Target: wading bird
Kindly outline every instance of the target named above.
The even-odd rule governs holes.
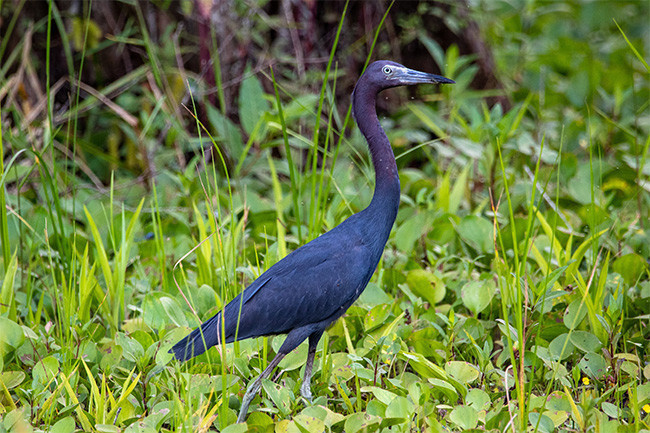
[[[375,172],[375,190],[370,204],[363,210],[353,215],[333,229],[292,252],[267,270],[221,311],[194,330],[170,350],[178,360],[183,361],[203,353],[209,348],[220,343],[278,334],[288,334],[275,357],[247,389],[242,401],[238,422],[245,421],[249,405],[260,388],[262,380],[268,377],[281,360],[304,340],[308,339],[308,355],[300,391],[305,400],[312,401],[310,383],[317,344],[326,328],[344,314],[365,288],[378,264],[397,214],[400,197],[400,187],[396,163],[391,146],[376,114],[376,97],[382,90],[393,87],[423,83],[455,83],[441,76],[412,70],[391,61],[376,61],[369,66],[358,81],[352,95],[353,113],[359,128],[367,140]]]

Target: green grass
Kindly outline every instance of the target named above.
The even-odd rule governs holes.
[[[401,209],[381,262],[364,294],[325,334],[318,347],[312,384],[314,404],[304,403],[298,393],[307,350],[304,344],[285,358],[252,404],[246,426],[234,424],[245,387],[264,369],[282,343],[283,336],[247,340],[215,348],[183,365],[171,359],[167,349],[196,325],[217,312],[266,269],[293,250],[369,204],[374,179],[364,139],[352,124],[349,98],[343,90],[343,59],[352,55],[362,64],[390,52],[383,23],[392,16],[387,9],[367,46],[341,38],[348,14],[341,15],[325,69],[308,71],[302,83],[282,61],[255,74],[252,63],[243,75],[236,104],[226,112],[224,88],[216,88],[219,107],[210,106],[203,81],[175,63],[180,51],[197,48],[153,41],[139,5],[125,31],[111,38],[139,45],[149,61],[92,93],[75,90],[65,111],[50,99],[51,32],[66,28],[66,17],[50,2],[49,15],[33,27],[46,43],[46,59],[31,58],[32,70],[13,53],[6,53],[0,71],[0,242],[0,431],[180,431],[356,432],[361,431],[567,431],[638,432],[650,430],[650,286],[649,93],[646,6],[631,1],[605,10],[602,1],[575,5],[534,1],[523,12],[496,1],[482,5],[478,19],[513,107],[506,111],[485,101],[495,93],[470,88],[476,66],[454,46],[445,51],[426,34],[403,35],[392,44],[421,43],[456,85],[437,88],[421,86],[412,101],[399,92],[386,94],[393,110],[382,119],[397,156],[402,186]],[[94,44],[88,18],[66,40],[81,44],[65,52],[65,62],[73,66],[70,81],[78,83],[84,69],[97,63],[102,46]],[[33,68],[45,68],[44,109],[33,118],[10,81],[33,73]],[[9,29],[23,24],[22,3],[12,12],[0,7]],[[215,48],[212,52],[217,83],[228,82]]]

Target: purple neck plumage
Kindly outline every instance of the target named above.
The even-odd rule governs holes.
[[[400,189],[398,173],[394,155],[389,141],[379,122],[376,111],[376,96],[382,90],[364,81],[363,77],[357,84],[353,93],[353,113],[359,128],[367,140],[375,172],[375,189],[372,201],[368,208],[372,208],[376,211],[385,211],[383,218],[388,218],[391,228],[396,216],[400,195]]]

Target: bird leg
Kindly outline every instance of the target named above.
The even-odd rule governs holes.
[[[254,398],[261,386],[261,381],[269,376],[273,370],[281,361],[285,357],[285,353],[279,352],[268,365],[266,369],[250,384],[242,400],[240,411],[237,421],[237,423],[241,423],[245,421],[250,403]]]
[[[313,364],[315,356],[315,348],[312,352],[311,347],[310,348],[305,367],[304,377],[300,389],[301,396],[310,403],[312,402],[312,394],[310,389],[311,385],[310,385],[312,374]]]
[[[312,374],[313,370],[313,365],[318,342],[323,333],[321,331],[320,333],[311,335],[309,338],[309,345],[307,361],[306,361],[303,381],[300,388],[300,392],[302,396],[306,400],[310,403],[312,402],[311,383]]]

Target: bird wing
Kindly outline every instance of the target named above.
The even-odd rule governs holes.
[[[366,286],[376,267],[383,248],[371,247],[354,223],[354,215],[344,223],[296,250],[271,267],[234,299],[224,307],[223,314],[219,312],[176,344],[171,350],[179,360],[186,360],[201,353],[222,341],[222,328],[226,343],[265,335],[282,334],[310,324],[326,325],[339,318],[358,297]]]
[[[292,329],[332,318],[334,320],[344,313],[365,288],[377,264],[368,248],[356,234],[340,231],[337,235],[331,231],[298,249],[273,266],[242,292],[243,300],[237,297],[225,307],[226,342],[236,339],[243,339],[265,335],[285,333]]]

